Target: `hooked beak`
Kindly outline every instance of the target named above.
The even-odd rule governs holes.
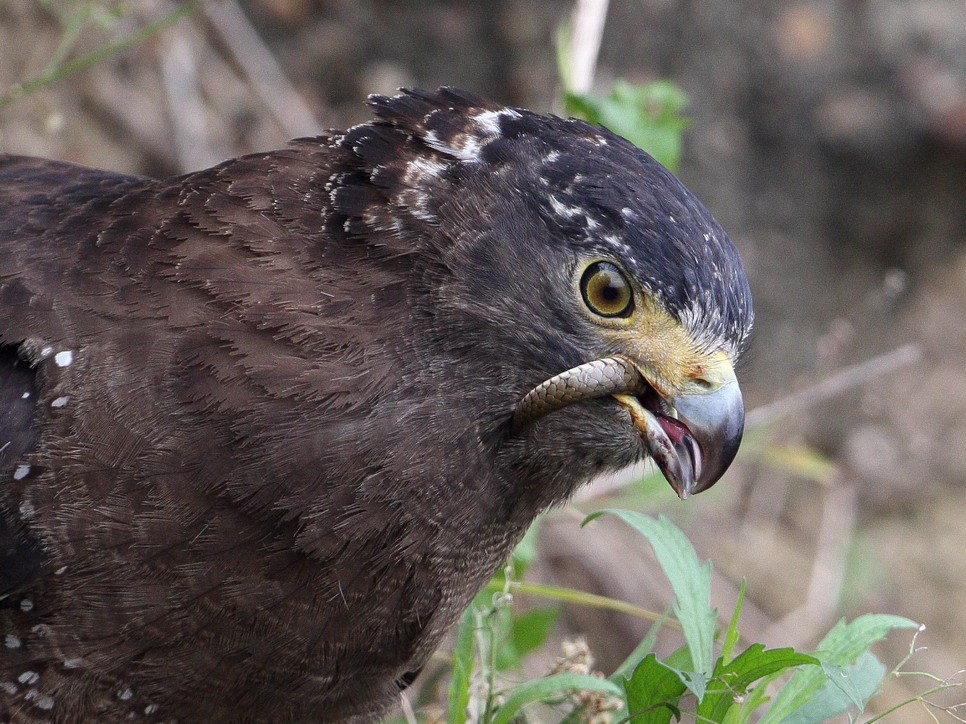
[[[614,394],[615,398],[627,408],[640,432],[650,455],[672,487],[682,499],[710,488],[720,479],[735,457],[741,440],[744,426],[744,410],[740,389],[736,380],[732,379],[707,392],[691,393],[661,398],[659,402],[648,395]],[[658,393],[649,390],[655,399]]]
[[[514,411],[511,430],[518,431],[543,416],[586,399],[612,396],[626,408],[639,431],[648,452],[679,496],[684,499],[715,484],[733,461],[741,441],[744,424],[744,411],[741,394],[730,359],[720,350],[701,361],[700,371],[673,392],[661,392],[657,376],[622,355],[591,361],[554,376],[534,388],[521,399]]]

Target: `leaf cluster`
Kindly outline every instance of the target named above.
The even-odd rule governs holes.
[[[888,672],[868,648],[895,629],[918,628],[918,624],[899,616],[865,615],[849,623],[840,620],[813,652],[803,653],[790,648],[766,649],[762,643],[751,643],[739,651],[739,625],[745,585],[727,626],[719,631],[717,611],[710,606],[711,564],[700,560],[684,534],[666,518],[653,518],[634,511],[610,510],[589,515],[585,523],[603,515],[616,516],[639,532],[649,543],[675,594],[670,611],[683,633],[685,645],[662,659],[651,650],[667,615],[656,622],[647,637],[615,672],[606,678],[588,673],[558,673],[514,685],[501,676],[521,663],[524,656],[544,643],[553,625],[556,609],[538,608],[514,618],[510,613],[512,582],[505,573],[498,578],[499,591],[489,589],[480,594],[464,615],[452,657],[446,723],[508,724],[515,721],[529,721],[528,706],[540,702],[567,710],[557,716],[568,724],[589,720],[575,693],[597,692],[617,702],[610,720],[638,724],[668,724],[687,716],[697,722],[728,724],[817,724],[845,712],[862,712]],[[506,572],[522,572],[526,566],[518,559]]]

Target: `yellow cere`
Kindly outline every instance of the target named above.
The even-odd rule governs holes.
[[[605,327],[602,332],[616,348],[635,362],[649,382],[659,394],[665,397],[674,395],[711,393],[727,382],[736,380],[731,361],[726,352],[720,349],[708,352],[695,342],[689,331],[668,313],[661,304],[648,295],[641,294],[633,314],[624,328]]]

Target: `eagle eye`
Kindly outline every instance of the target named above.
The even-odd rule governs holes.
[[[592,312],[603,317],[629,317],[634,307],[633,291],[630,284],[620,269],[613,264],[605,261],[598,261],[588,265],[581,278],[580,287],[583,301]]]

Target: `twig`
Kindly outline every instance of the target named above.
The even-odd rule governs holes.
[[[799,646],[814,636],[817,628],[823,627],[835,616],[846,572],[846,561],[853,534],[855,521],[855,490],[849,486],[840,485],[825,489],[822,517],[816,543],[816,550],[805,600],[802,606],[791,612],[766,630],[762,636],[765,641],[781,641],[783,645]]]
[[[84,54],[61,65],[50,67],[38,75],[22,83],[15,84],[0,96],[0,110],[16,100],[69,76],[93,66],[144,41],[190,14],[204,0],[188,0],[174,11],[118,40]]]
[[[241,9],[234,0],[225,0],[206,5],[205,11],[214,28],[250,81],[254,90],[286,134],[290,137],[316,135],[320,126],[312,111],[289,80],[273,54],[266,46]]]
[[[101,73],[98,82],[90,84],[88,91],[97,110],[133,137],[135,146],[140,153],[164,160],[171,156],[174,142],[170,123],[166,116],[163,100],[154,87],[148,87],[144,84],[127,82],[111,73]]]
[[[766,405],[751,410],[746,417],[746,429],[767,425],[804,410],[873,379],[915,363],[922,358],[921,348],[915,344],[907,344],[888,353],[842,369],[821,381]],[[574,497],[575,502],[584,502],[606,496],[621,489],[631,482],[643,478],[652,468],[650,463],[634,465],[619,471],[598,477],[589,485],[579,490]]]
[[[966,724],[966,720],[957,714],[956,709],[963,705],[942,706],[929,701],[924,697],[960,686],[962,684],[950,683],[945,683],[929,689],[894,705],[877,715],[865,721],[864,724],[872,724],[881,721],[899,709],[910,704],[918,701],[934,721],[939,721],[927,707],[932,707],[945,712],[957,721]]]
[[[890,352],[842,369],[818,383],[750,411],[746,417],[746,427],[751,428],[766,425],[788,416],[802,411],[831,398],[847,390],[889,373],[918,362],[922,357],[922,350],[917,344],[907,344]]]
[[[854,531],[856,495],[854,489],[846,484],[828,488],[824,497],[822,519],[817,538],[817,548],[806,598],[805,606],[813,618],[824,618],[835,613],[845,576],[847,554]]]
[[[161,53],[161,76],[166,93],[168,113],[173,131],[176,153],[181,171],[185,172],[213,165],[225,157],[212,148],[206,128],[204,105],[199,88],[197,61],[191,43],[191,33],[179,33],[171,35],[164,44]]]
[[[577,0],[571,19],[572,29],[570,48],[571,66],[569,76],[570,86],[568,90],[575,93],[588,93],[592,88],[608,5],[608,0]]]

